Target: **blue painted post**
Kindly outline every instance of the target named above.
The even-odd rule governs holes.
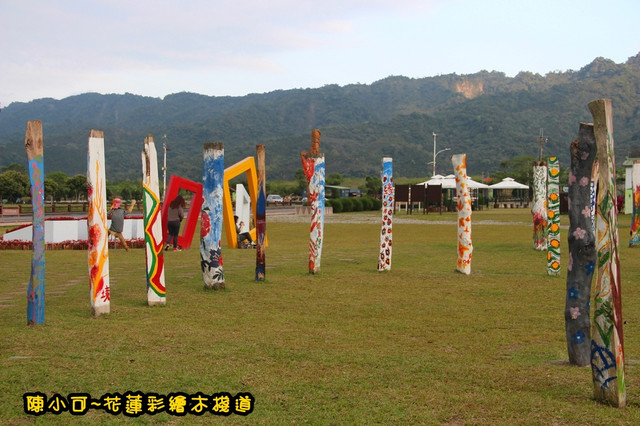
[[[264,145],[256,145],[257,172],[257,182],[258,190],[256,206],[256,258],[255,281],[265,281],[265,258],[266,214],[266,189],[265,166],[265,149]]]
[[[221,237],[223,222],[223,191],[224,169],[224,145],[220,143],[204,143],[203,164],[203,203],[201,213],[201,242],[200,246],[201,266],[205,289],[224,290],[225,286],[221,248]]]
[[[31,274],[27,292],[27,324],[43,324],[45,312],[45,246],[44,223],[44,180],[43,157],[43,138],[41,121],[28,121],[25,138],[25,148],[28,159],[33,216],[32,227],[32,236],[33,246],[32,253]]]

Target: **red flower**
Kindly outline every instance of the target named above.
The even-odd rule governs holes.
[[[202,213],[201,211],[201,237],[205,237],[209,234],[211,225],[209,216],[207,212],[203,211]]]

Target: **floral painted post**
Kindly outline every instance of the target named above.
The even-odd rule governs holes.
[[[92,315],[96,317],[110,312],[110,290],[109,267],[107,209],[104,149],[104,137],[102,131],[91,130],[88,145],[87,186],[88,196],[88,215],[87,219],[88,235],[88,263],[90,278],[90,292]]]
[[[595,291],[594,322],[595,331],[592,337],[592,347],[591,362],[594,385],[594,395],[596,399],[618,407],[624,407],[626,403],[625,371],[623,343],[623,325],[621,301],[620,263],[619,263],[617,217],[615,203],[616,198],[614,146],[611,103],[610,99],[599,99],[588,104],[594,120],[594,132],[597,145],[599,172],[596,213],[596,240],[598,275]]]
[[[27,124],[24,144],[28,161],[31,190],[32,212],[32,239],[33,245],[32,252],[31,273],[27,291],[27,324],[43,324],[45,316],[45,241],[44,218],[44,180],[43,157],[43,137],[41,121],[28,121]]]
[[[456,270],[461,273],[469,275],[471,272],[471,261],[473,249],[471,230],[472,204],[468,183],[468,178],[466,170],[466,154],[457,154],[452,156],[456,185],[457,206],[458,216],[458,257]]]
[[[200,246],[201,266],[205,289],[224,290],[225,286],[221,248],[221,235],[222,231],[224,163],[224,145],[220,143],[205,143],[203,157],[203,203],[201,213],[201,242]]]
[[[547,197],[546,193],[547,187],[547,168],[545,162],[536,162],[533,167],[534,181],[534,196],[532,208],[533,224],[533,237],[534,249],[542,251],[547,249],[547,241],[545,233],[547,224],[546,220],[547,214],[546,209]]]
[[[256,172],[257,176],[257,184],[258,190],[256,206],[256,258],[255,281],[265,281],[265,268],[266,246],[265,242],[266,230],[266,188],[265,165],[265,145],[257,145],[256,150],[257,168]]]
[[[385,156],[382,160],[382,198],[383,202],[382,213],[382,223],[380,239],[380,252],[378,260],[378,271],[391,270],[392,246],[392,221],[394,210],[394,190],[392,168],[392,158]]]
[[[632,194],[633,206],[630,234],[630,238],[629,247],[640,247],[640,161],[636,160],[633,165],[632,172],[632,180],[633,196]]]
[[[159,193],[159,183],[157,163],[157,153],[152,135],[148,135],[145,139],[142,157],[144,213],[145,247],[147,279],[147,297],[149,306],[166,304],[166,294],[164,268],[163,235],[162,220]]]
[[[595,235],[593,231],[591,213],[591,175],[597,151],[595,138],[592,124],[580,123],[578,138],[570,144],[571,161],[569,179],[569,214],[570,224],[568,236],[569,258],[567,269],[567,289],[565,309],[565,321],[567,345],[570,364],[581,366],[589,365],[591,357],[591,334],[590,311],[591,284],[596,262]]]
[[[310,247],[308,264],[309,272],[313,274],[317,273],[320,269],[322,248],[324,236],[324,218],[325,196],[325,171],[324,154],[319,153],[319,149],[321,132],[317,129],[312,129],[311,138],[310,152],[304,151],[300,153],[304,174],[307,181],[307,189],[308,203],[311,209]]]
[[[547,236],[547,269],[548,275],[557,276],[560,272],[560,214],[559,207],[560,203],[559,196],[559,175],[560,171],[558,157],[548,157],[548,204],[547,215],[548,219]]]

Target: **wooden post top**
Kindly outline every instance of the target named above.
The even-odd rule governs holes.
[[[104,138],[104,132],[100,130],[91,129],[90,134],[90,138]]]
[[[316,129],[313,129],[312,132],[311,136],[311,140],[310,153],[313,154],[318,154],[319,152],[320,138],[321,134],[320,130]]]
[[[224,148],[224,144],[220,142],[216,142],[212,143],[204,143],[203,146],[204,150],[223,150]]]
[[[38,156],[43,156],[43,144],[42,123],[39,119],[35,121],[28,121],[26,128],[25,141],[24,143],[26,152],[29,160],[30,160]]]

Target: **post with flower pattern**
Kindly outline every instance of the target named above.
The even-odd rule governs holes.
[[[303,169],[308,185],[308,198],[311,209],[311,222],[310,235],[309,258],[308,267],[309,273],[314,274],[320,271],[322,248],[324,237],[324,218],[325,196],[325,169],[324,154],[319,153],[320,131],[315,128],[312,132],[312,140],[310,152],[300,152]]]
[[[382,223],[380,239],[380,252],[378,260],[378,271],[391,270],[392,246],[392,221],[394,210],[394,189],[392,171],[392,158],[385,156],[382,160],[382,198],[383,202],[382,211]]]
[[[548,218],[547,237],[547,269],[548,275],[557,276],[560,272],[560,232],[559,189],[559,175],[560,171],[558,157],[548,157],[548,201],[547,214]]]
[[[456,271],[469,275],[471,272],[471,261],[473,249],[471,231],[472,202],[468,184],[468,177],[466,171],[466,154],[457,154],[452,156],[456,185],[457,206],[458,216],[458,257]]]
[[[615,164],[611,101],[607,99],[599,99],[588,104],[594,120],[594,131],[597,147],[597,159],[599,170],[595,221],[598,274],[595,288],[594,325],[595,331],[592,336],[591,351],[591,361],[595,399],[605,402],[617,407],[624,407],[626,403],[626,394],[621,295],[620,266],[618,248],[618,238],[617,217],[615,203]]]
[[[44,217],[44,180],[43,157],[43,137],[41,121],[29,121],[27,124],[24,144],[28,160],[29,174],[31,186],[32,216],[32,241],[33,245],[32,252],[31,272],[27,292],[27,321],[28,325],[37,324],[43,324],[45,317],[45,240]]]
[[[632,172],[632,187],[633,193],[632,197],[633,203],[632,217],[630,233],[630,238],[629,247],[640,247],[640,161],[636,160],[633,165]]]
[[[200,245],[201,267],[203,275],[204,287],[208,289],[225,290],[225,283],[221,250],[221,240],[223,213],[223,190],[224,168],[224,147],[222,143],[205,143],[203,150],[203,202],[201,210],[201,238]]]
[[[570,364],[581,366],[589,365],[591,357],[591,334],[590,311],[591,284],[596,262],[595,238],[593,230],[591,212],[591,175],[597,150],[592,124],[580,123],[578,138],[570,144],[571,161],[569,179],[569,216],[570,224],[568,236],[569,258],[567,269],[565,319],[567,345]]]
[[[542,251],[547,249],[546,229],[547,221],[547,206],[547,167],[545,163],[541,161],[533,164],[533,176],[534,196],[532,205],[533,227],[533,241],[534,249]]]
[[[90,291],[92,315],[96,317],[110,312],[110,290],[109,267],[107,212],[104,145],[104,136],[102,131],[96,130],[91,130],[88,145],[87,187],[88,197],[88,215],[87,219],[88,235],[88,263],[90,278]]]

